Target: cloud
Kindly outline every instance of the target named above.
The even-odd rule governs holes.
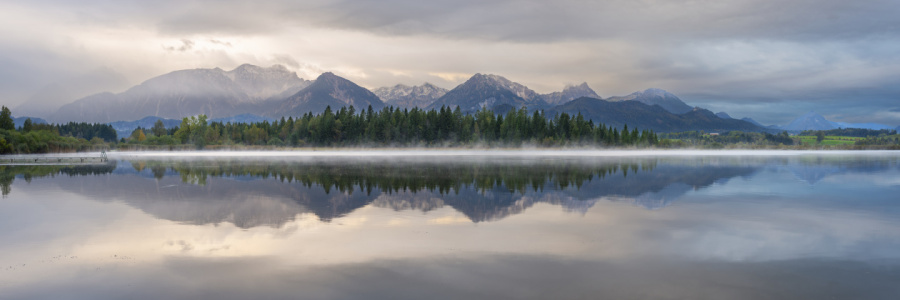
[[[222,41],[215,39],[209,39],[209,42],[215,44],[221,45],[229,47],[233,47],[233,46],[230,42]]]
[[[894,11],[882,8],[896,5],[888,1],[853,3],[835,0],[821,1],[762,1],[740,0],[712,1],[525,1],[429,1],[425,3],[409,0],[363,1],[321,1],[319,5],[298,9],[286,15],[320,26],[343,29],[358,30],[387,35],[430,35],[466,39],[506,40],[528,42],[543,42],[574,39],[601,39],[619,37],[642,39],[744,39],[811,40],[853,39],[863,36],[883,34],[895,36],[900,21],[893,17]]]
[[[187,39],[182,39],[181,41],[182,45],[178,46],[163,46],[163,49],[170,52],[184,52],[193,49],[195,42],[192,41]]]
[[[893,1],[713,0],[637,1],[437,0],[428,2],[407,0],[364,1],[356,0],[269,1],[262,3],[228,0],[211,3],[203,1],[84,1],[40,0],[0,5],[0,97],[9,104],[21,103],[38,89],[66,76],[107,65],[137,82],[178,69],[219,67],[227,69],[244,63],[285,65],[306,79],[333,70],[366,87],[429,82],[451,89],[475,72],[500,74],[543,93],[559,90],[566,83],[586,82],[602,96],[623,95],[650,87],[664,88],[680,96],[689,104],[782,124],[811,109],[837,115],[841,109],[879,122],[900,124],[891,114],[874,114],[895,107],[900,90],[894,87],[900,76],[900,18],[894,17],[897,5]],[[13,29],[29,28],[28,34]]]

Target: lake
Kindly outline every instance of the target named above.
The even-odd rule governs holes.
[[[350,151],[110,153],[110,163],[87,165],[0,165],[0,299],[898,299],[900,287],[900,152],[704,151]]]

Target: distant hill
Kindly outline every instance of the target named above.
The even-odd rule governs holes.
[[[664,109],[658,105],[649,105],[636,101],[620,101],[612,102],[593,98],[583,97],[553,108],[549,113],[565,112],[572,114],[582,113],[586,118],[614,127],[621,128],[626,124],[631,128],[650,129],[659,132],[673,132],[703,130],[711,132],[739,130],[744,131],[764,131],[765,129],[751,123],[741,120],[720,118],[708,110],[697,108],[682,114],[675,114]]]
[[[477,111],[485,107],[490,109],[502,104],[506,104],[516,107],[528,106],[531,109],[547,107],[548,105],[539,94],[521,84],[513,82],[501,76],[495,75],[487,75],[478,73],[474,75],[464,83],[449,91],[433,103],[428,108],[438,109],[442,106],[455,107],[459,106],[464,113],[468,113]]]
[[[371,105],[373,109],[379,110],[386,105],[372,92],[348,80],[329,72],[322,74],[310,85],[284,100],[276,104],[274,110],[268,112],[268,116],[279,118],[283,116],[300,116],[309,112],[321,113],[329,106],[334,110],[344,107],[354,106],[358,112],[365,109]]]
[[[885,130],[885,129],[889,130],[894,129],[894,127],[887,125],[875,123],[858,123],[836,122],[832,122],[839,128],[855,128],[875,130]]]
[[[555,92],[542,95],[543,100],[552,106],[564,104],[572,100],[583,97],[587,97],[600,99],[599,95],[585,83],[582,83],[578,85],[571,85],[567,86],[560,92]]]
[[[742,120],[751,123],[760,127],[768,127],[758,122],[751,118],[747,117],[740,119]]]
[[[86,97],[61,107],[50,119],[56,122],[78,121],[103,123],[125,119],[137,119],[149,115],[178,119],[187,116],[204,114],[212,118],[226,117],[244,113],[260,113],[266,109],[265,102],[287,90],[309,86],[310,82],[299,77],[282,66],[278,65],[267,68],[246,64],[229,71],[218,69],[197,69],[176,71],[150,79],[119,94],[103,93]]]
[[[49,123],[45,120],[41,118],[31,117],[23,116],[25,117],[13,117],[14,124],[16,128],[22,127],[25,121],[26,120],[30,118],[31,119],[33,124],[45,124]]]
[[[448,92],[448,89],[441,88],[425,82],[422,86],[410,86],[399,84],[392,87],[382,87],[372,91],[387,105],[407,109],[416,107],[421,108],[426,108],[439,98]]]
[[[719,112],[714,114],[720,118],[725,119],[733,119],[732,117],[725,112]]]
[[[607,99],[607,101],[614,102],[632,100],[640,102],[649,105],[658,105],[670,112],[676,114],[680,114],[690,112],[693,108],[685,103],[678,97],[662,89],[651,88],[643,91],[633,93],[629,95],[620,97],[611,97]]]
[[[779,126],[780,129],[796,131],[809,130],[827,130],[834,129],[838,127],[835,123],[827,120],[822,116],[812,111],[793,120],[788,124],[784,126]]]
[[[276,120],[276,119],[270,117],[266,117],[252,114],[242,114],[238,115],[229,117],[221,118],[210,119],[209,121],[210,123],[214,122],[229,123],[243,123],[247,124],[254,123],[260,123],[264,121],[272,122]]]
[[[894,127],[886,125],[874,123],[857,123],[835,122],[827,120],[826,118],[815,112],[811,111],[793,120],[789,124],[777,127],[780,129],[797,132],[807,130],[828,130],[842,128],[853,128],[877,130],[887,130],[894,129]]]

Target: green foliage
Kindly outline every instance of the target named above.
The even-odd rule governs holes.
[[[15,126],[10,109],[3,105],[1,110],[0,108],[0,129],[7,130],[15,130]]]
[[[21,154],[40,153],[71,152],[82,151],[91,149],[91,143],[84,139],[69,137],[63,137],[58,135],[54,132],[47,130],[33,130],[29,132],[23,132],[12,130],[0,130],[0,139],[4,140],[0,144],[0,154]]]
[[[809,130],[803,131],[798,135],[803,136],[817,136],[820,131],[826,136],[862,137],[861,138],[893,135],[897,134],[896,130],[889,130],[885,129],[879,130],[866,129],[854,128],[841,128],[837,129],[834,129],[822,131]]]
[[[24,121],[22,129],[23,132],[30,132],[33,128],[33,123],[31,119],[32,118],[28,118]]]
[[[811,136],[798,136],[801,143],[809,145],[818,144],[823,146],[844,145],[853,145],[857,141],[863,139],[863,138],[843,136],[828,136],[823,134],[820,141],[819,135]]]
[[[146,135],[143,130],[143,129],[139,127],[134,130],[130,136],[130,140],[137,142],[142,142],[146,140]]]
[[[90,139],[106,136],[109,130],[115,140],[115,132],[111,126],[103,124],[71,123],[66,125],[34,124],[30,118],[25,121],[21,131],[16,131],[11,116],[10,110],[4,106],[0,115],[0,149],[0,154],[21,154],[83,151],[98,148],[104,148],[108,146],[97,141],[89,142],[85,137],[72,137],[71,132],[81,135],[87,132]],[[60,136],[60,131],[69,133],[69,136]]]
[[[151,131],[152,135],[157,137],[162,136],[167,134],[167,132],[164,124],[161,120],[157,120],[154,124],[150,131]]]
[[[93,124],[89,123],[82,123],[68,122],[70,123],[55,126],[55,131],[62,136],[69,136],[89,140],[93,139],[94,137],[98,137],[107,142],[114,142],[118,139],[116,131],[111,125],[96,123]]]
[[[716,135],[714,134],[708,134],[698,131],[687,131],[689,132],[669,133],[660,134],[663,141],[660,142],[660,147],[669,148],[697,147],[704,148],[720,149],[729,147],[750,148],[768,146],[774,146],[778,147],[794,145],[794,140],[786,131],[776,135],[768,133],[764,133],[733,131]]]
[[[178,130],[174,134],[176,139],[185,144],[193,144],[199,149],[203,148],[207,143],[206,134],[208,126],[207,121],[207,116],[203,115],[193,116],[189,118],[187,117],[183,118],[181,125]]]
[[[272,137],[267,143],[268,146],[283,146],[284,144],[282,140],[277,137]]]
[[[883,148],[895,150],[900,150],[900,135],[895,134],[893,135],[883,135],[861,139],[854,142],[854,146],[888,146]]]
[[[7,142],[5,138],[0,138],[0,154],[8,154],[12,153],[12,145]]]

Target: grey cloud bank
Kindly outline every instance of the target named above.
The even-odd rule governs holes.
[[[476,72],[500,74],[543,93],[561,89],[563,85],[586,81],[603,97],[626,94],[649,87],[663,88],[680,96],[685,102],[742,117],[749,116],[766,124],[783,123],[812,109],[843,122],[879,122],[892,125],[900,124],[900,55],[900,17],[900,3],[893,1],[370,1],[221,1],[213,3],[201,1],[85,1],[74,3],[66,1],[17,1],[0,4],[0,87],[0,102],[9,106],[19,105],[48,85],[106,66],[136,82],[177,69],[222,67],[228,70],[242,63],[283,64],[309,79],[324,71],[333,71],[369,88],[429,81],[449,89]],[[57,99],[58,105],[75,99]]]

